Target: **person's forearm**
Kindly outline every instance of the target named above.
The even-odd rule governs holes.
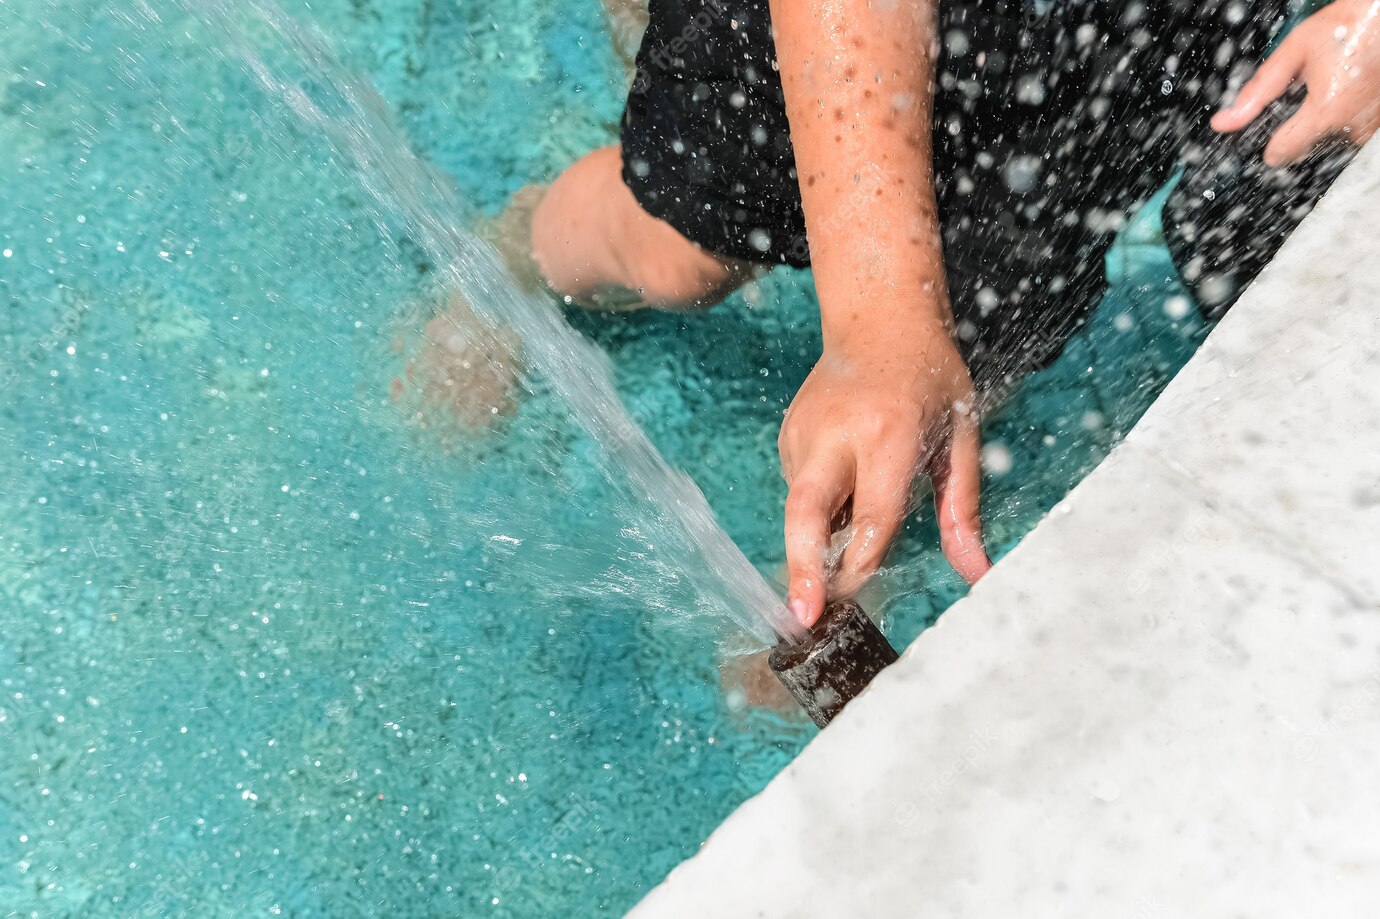
[[[826,350],[911,346],[950,327],[933,182],[931,116],[933,102],[935,9],[932,2],[845,0],[771,0],[774,31],[820,303]]]

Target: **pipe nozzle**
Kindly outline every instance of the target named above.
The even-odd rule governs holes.
[[[769,658],[769,667],[819,727],[825,727],[842,708],[863,690],[882,669],[897,660],[899,656],[857,603],[850,600],[840,600],[829,604],[823,615],[802,642],[782,642],[774,648]]]

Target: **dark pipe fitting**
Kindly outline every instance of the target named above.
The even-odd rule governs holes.
[[[807,637],[799,643],[782,642],[774,648],[769,658],[769,665],[778,678],[819,727],[824,727],[887,666],[896,661],[899,655],[858,605],[850,600],[840,600],[829,604],[820,620],[812,627]]]

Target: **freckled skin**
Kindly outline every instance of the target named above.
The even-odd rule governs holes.
[[[824,335],[824,353],[792,403],[779,439],[783,470],[791,487],[785,514],[791,609],[808,624],[822,612],[826,590],[845,595],[856,589],[880,563],[905,514],[916,473],[934,477],[946,554],[965,577],[975,579],[988,567],[977,522],[978,446],[971,381],[953,342],[934,192],[930,127],[937,0],[882,4],[867,0],[832,0],[828,3],[770,0],[779,65],[796,161],[807,181],[800,187]],[[832,579],[822,562],[841,506],[869,536],[850,542]],[[823,99],[834,111],[832,122],[818,118]],[[856,80],[860,68],[870,79]]]

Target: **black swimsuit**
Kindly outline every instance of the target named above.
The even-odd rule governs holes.
[[[935,177],[949,287],[960,343],[980,385],[1011,378],[1050,362],[1099,301],[1105,287],[1103,257],[1123,222],[1184,163],[1187,171],[1166,210],[1166,235],[1176,261],[1206,312],[1220,313],[1259,271],[1344,164],[1348,154],[1317,155],[1298,168],[1269,171],[1258,163],[1265,139],[1291,103],[1280,103],[1256,129],[1221,139],[1206,126],[1232,81],[1247,77],[1286,18],[1285,0],[1193,0],[1057,0],[1049,7],[1019,0],[942,0],[933,129]],[[622,125],[623,178],[643,208],[710,252],[757,263],[808,265],[805,225],[766,0],[653,0]]]

